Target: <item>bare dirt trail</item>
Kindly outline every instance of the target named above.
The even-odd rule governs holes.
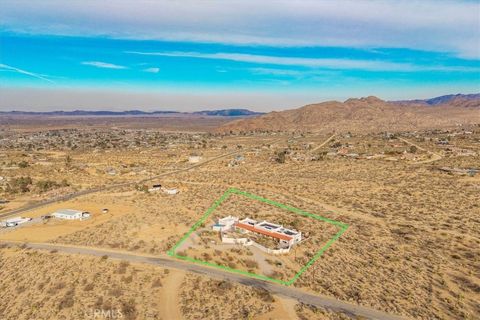
[[[397,138],[400,140],[412,146],[414,146],[418,149],[423,151],[426,152],[432,156],[431,159],[426,160],[417,162],[414,163],[416,164],[421,164],[430,163],[436,161],[437,161],[443,158],[441,155],[426,149],[414,143],[403,138]]]
[[[300,319],[296,313],[295,308],[297,301],[292,299],[281,296],[275,296],[275,301],[273,304],[273,310],[269,312],[259,316],[254,319],[257,320],[269,320],[273,319],[284,320],[298,320]]]
[[[179,299],[179,294],[181,285],[185,276],[185,272],[176,270],[170,270],[170,272],[163,284],[162,291],[160,298],[159,304],[162,306],[160,311],[161,319],[183,319],[181,311],[179,307],[180,304]]]
[[[312,153],[318,150],[324,146],[337,135],[335,134],[334,134],[331,136],[322,143],[312,150],[311,151]]]

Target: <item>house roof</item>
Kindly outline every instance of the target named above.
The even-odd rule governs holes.
[[[282,234],[265,230],[260,228],[256,228],[256,227],[251,225],[238,222],[234,224],[236,225],[235,226],[243,229],[261,234],[275,238],[282,240],[288,241],[292,239],[292,237]]]
[[[74,215],[81,214],[82,212],[82,211],[70,209],[60,209],[56,211],[52,214],[58,214],[74,216]]]

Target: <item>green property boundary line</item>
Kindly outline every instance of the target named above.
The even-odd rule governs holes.
[[[315,261],[319,259],[322,255],[334,242],[338,240],[343,233],[348,229],[349,225],[344,223],[317,215],[309,213],[300,209],[286,205],[234,188],[230,188],[219,198],[213,204],[205,213],[170,250],[166,251],[168,255],[179,259],[191,262],[221,269],[231,272],[249,276],[255,278],[273,282],[289,286],[295,282]],[[333,225],[341,229],[330,239],[329,239],[327,243],[318,251],[315,254],[291,279],[287,281],[276,279],[270,277],[236,269],[221,265],[189,257],[176,254],[177,249],[198,227],[202,225],[215,210],[219,206],[232,194],[238,194],[254,200],[257,200],[300,215],[313,218]]]

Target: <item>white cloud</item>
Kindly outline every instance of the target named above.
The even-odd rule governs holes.
[[[0,15],[0,27],[5,30],[21,32],[86,36],[107,36],[119,38],[214,42],[234,44],[254,44],[288,46],[304,45],[373,48],[387,47],[419,49],[453,53],[463,57],[480,58],[480,5],[479,1],[397,0],[346,0],[326,1],[306,0],[302,1],[282,0],[229,0],[198,1],[194,0],[171,1],[163,0],[154,1],[140,0],[97,1],[91,0],[79,1],[33,0],[27,1],[3,0]]]
[[[39,79],[52,83],[56,83],[55,82],[45,77],[47,76],[40,74],[21,69],[11,66],[3,64],[0,64],[0,69],[11,71],[22,74],[26,75]]]
[[[189,52],[150,52],[126,51],[126,53],[144,55],[178,57],[184,57],[204,59],[211,59],[226,60],[256,64],[266,64],[286,66],[297,66],[315,68],[322,68],[340,70],[350,70],[383,71],[397,71],[404,72],[427,71],[449,71],[478,72],[479,68],[473,68],[450,66],[425,66],[412,64],[373,60],[347,59],[313,58],[257,55],[240,53],[211,53]]]
[[[120,65],[113,64],[104,62],[96,61],[86,61],[82,62],[83,65],[94,66],[92,67],[111,69],[127,69],[127,67]]]
[[[144,72],[153,73],[157,73],[161,70],[160,69],[156,67],[153,67],[149,68],[143,69]]]

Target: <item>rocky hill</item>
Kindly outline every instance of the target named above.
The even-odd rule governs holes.
[[[411,102],[388,102],[375,97],[371,96],[366,98],[354,99],[349,99],[344,102],[332,101],[309,105],[296,109],[277,112],[271,112],[261,116],[233,121],[221,126],[217,131],[222,132],[271,131],[304,131],[327,132],[343,132],[347,131],[358,132],[387,131],[412,130],[452,126],[469,123],[480,123],[480,98],[472,99],[455,96],[441,103],[437,103],[433,108],[429,103]]]

